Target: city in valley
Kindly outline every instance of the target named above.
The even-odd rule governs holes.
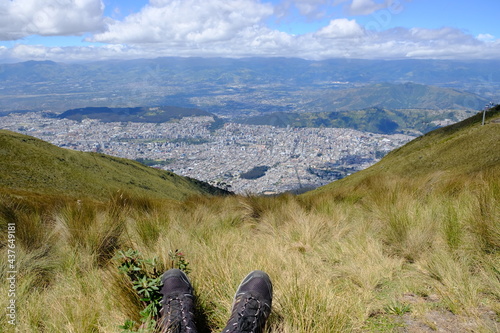
[[[240,194],[273,194],[289,191],[300,192],[326,184],[374,164],[388,152],[408,142],[415,137],[401,134],[388,135],[364,132],[343,128],[282,128],[271,126],[239,124],[228,122],[216,129],[212,126],[214,117],[188,117],[165,123],[107,122],[91,119],[79,121],[49,117],[42,112],[10,113],[0,118],[0,128],[33,136],[62,147],[76,150],[98,152],[139,161],[155,167],[173,171],[177,174],[198,179]]]

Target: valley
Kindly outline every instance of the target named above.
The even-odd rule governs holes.
[[[498,332],[500,308],[499,298],[500,202],[500,105],[487,111],[483,126],[481,112],[458,123],[429,132],[390,152],[376,164],[342,179],[300,195],[283,194],[278,196],[230,195],[204,183],[144,166],[139,163],[98,153],[63,149],[32,137],[2,130],[0,134],[0,224],[15,231],[16,259],[9,262],[6,254],[0,257],[1,266],[16,265],[17,331],[28,332],[52,331],[115,332],[126,326],[131,331],[155,332],[156,314],[149,316],[147,309],[159,309],[148,299],[141,301],[134,282],[122,271],[123,253],[136,254],[131,264],[145,263],[139,276],[157,296],[158,275],[170,268],[182,268],[195,283],[197,308],[203,320],[196,323],[200,330],[211,332],[220,331],[230,314],[231,296],[243,276],[256,267],[266,271],[272,279],[275,292],[272,313],[267,323],[269,331],[338,333],[351,332]],[[114,127],[133,126],[135,139],[148,143],[151,128],[173,124],[115,123]],[[57,128],[46,119],[46,132],[63,133],[71,120],[61,119]],[[245,178],[258,177],[270,170],[261,166],[244,173]],[[73,123],[101,129],[99,121],[88,119]],[[13,234],[4,232],[0,239],[5,251]],[[11,283],[3,278],[0,288],[6,295]],[[8,326],[8,316],[1,316],[0,327]],[[244,132],[244,127],[237,124],[226,125]],[[195,120],[185,118],[184,130]],[[183,145],[187,139],[175,138],[176,144]],[[86,136],[83,131],[74,133],[76,138]]]
[[[0,128],[34,136],[60,146],[77,150],[99,152],[135,160],[185,176],[201,180],[238,193],[272,194],[290,191],[300,192],[321,186],[372,165],[387,153],[414,138],[437,128],[457,122],[474,114],[492,100],[498,99],[498,72],[495,60],[477,63],[432,60],[422,61],[327,60],[316,61],[288,58],[253,58],[239,59],[170,57],[166,58],[73,63],[38,61],[0,65]],[[267,168],[261,176],[249,179],[240,176],[257,167]]]
[[[321,186],[372,165],[390,151],[406,143],[415,136],[400,134],[377,134],[346,128],[304,128],[241,124],[228,122],[215,130],[211,130],[214,120],[213,116],[187,117],[175,121],[159,123],[127,122],[105,122],[95,119],[75,120],[45,116],[41,113],[15,113],[0,118],[0,128],[27,134],[66,148],[83,151],[92,151],[135,160],[147,160],[149,165],[172,171],[177,174],[204,181],[238,193],[273,194],[289,191],[300,192]],[[240,175],[259,166],[268,166],[265,174],[255,179],[246,179]]]

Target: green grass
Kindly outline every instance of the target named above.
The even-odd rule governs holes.
[[[382,164],[316,191],[299,196],[283,195],[275,197],[194,195],[178,201],[117,193],[102,201],[36,195],[21,191],[0,193],[0,253],[0,295],[8,295],[8,286],[5,274],[8,263],[6,253],[8,223],[16,224],[16,241],[18,332],[120,332],[119,327],[129,320],[139,321],[142,304],[129,283],[118,271],[118,263],[113,257],[119,250],[136,249],[146,258],[158,257],[159,267],[172,267],[171,252],[181,248],[190,269],[189,276],[195,288],[200,332],[218,332],[224,327],[229,315],[234,293],[242,278],[251,270],[262,269],[270,275],[274,286],[273,312],[268,321],[267,332],[397,332],[409,325],[405,317],[439,330],[440,322],[430,323],[427,315],[441,313],[462,327],[477,332],[496,332],[499,328],[500,302],[500,176],[496,165],[488,163],[497,155],[491,149],[484,158],[476,153],[475,160],[461,159],[467,164],[436,162],[439,168],[410,172],[395,161],[411,164],[416,145],[425,144],[427,156],[433,157],[457,137],[461,137],[462,157],[469,154],[466,137],[479,138],[474,131],[499,136],[500,130],[490,132],[491,123],[479,128],[477,123],[466,123],[460,128],[433,133],[434,143],[425,137],[388,157]],[[0,316],[0,327],[11,332],[6,316]],[[6,307],[8,298],[1,297],[1,309]],[[407,160],[403,159],[404,150],[408,151]]]
[[[70,196],[80,199],[84,197],[89,197],[99,200],[106,199],[118,192],[130,193],[135,197],[182,199],[194,194],[222,194],[222,191],[195,180],[178,176],[172,173],[147,167],[137,162],[129,160],[96,153],[87,153],[60,148],[32,137],[27,136],[4,130],[0,130],[0,190],[11,192],[23,192],[38,193],[44,195],[57,195],[62,194],[66,197]]]

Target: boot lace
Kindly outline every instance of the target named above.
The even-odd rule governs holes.
[[[160,321],[161,333],[183,333],[196,332],[195,325],[193,320],[194,314],[186,310],[192,302],[187,296],[181,295],[177,296],[172,296],[166,299],[162,309],[163,315]]]
[[[267,305],[256,298],[252,296],[247,296],[236,301],[241,304],[235,306],[235,310],[231,317],[224,333],[260,333],[270,312]]]

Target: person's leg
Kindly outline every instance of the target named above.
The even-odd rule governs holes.
[[[194,299],[192,286],[188,278],[185,273],[178,269],[169,269],[162,277],[163,286],[160,292],[163,296],[161,303],[162,307],[160,311],[161,317],[159,321],[160,333],[195,333],[197,332],[194,320]]]
[[[272,300],[272,284],[268,275],[262,271],[256,270],[247,275],[241,283],[236,293],[233,304],[231,317],[222,332],[225,333],[251,333],[259,333],[263,332],[265,324],[271,312]]]

